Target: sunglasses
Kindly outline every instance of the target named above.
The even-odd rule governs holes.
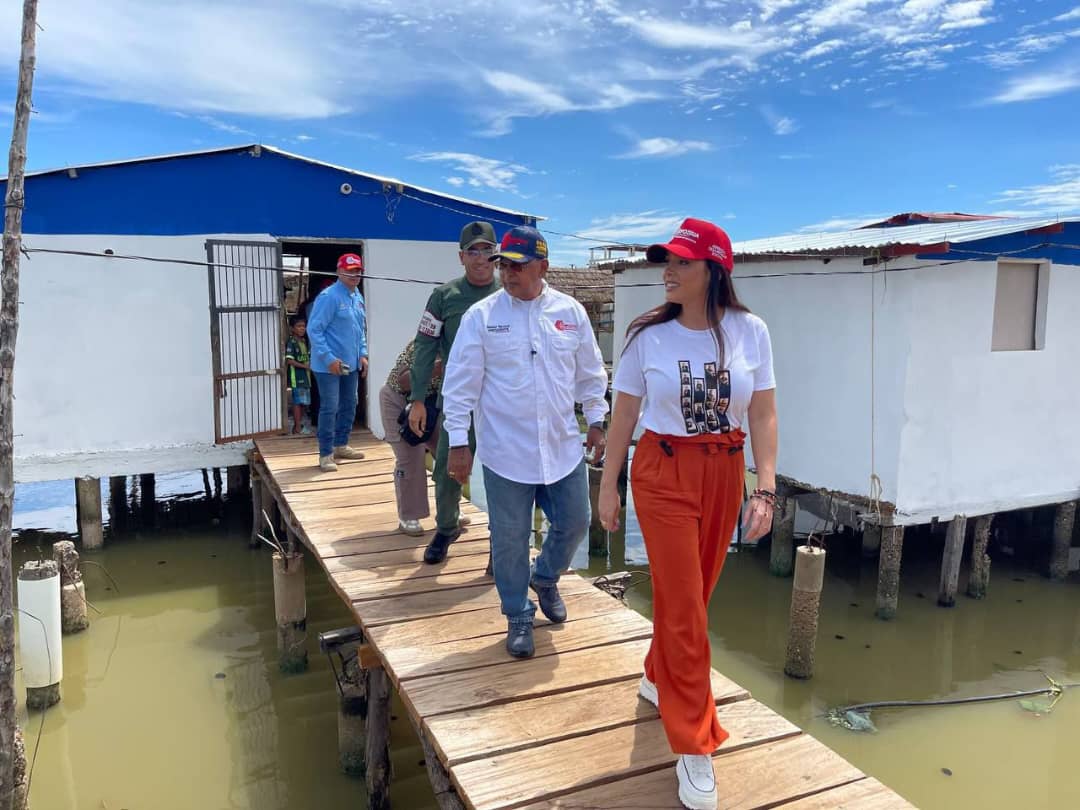
[[[470,258],[480,258],[478,257],[490,258],[495,252],[494,248],[470,248],[464,251],[464,254]]]

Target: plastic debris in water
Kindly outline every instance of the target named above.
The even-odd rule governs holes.
[[[848,729],[852,731],[874,733],[878,730],[870,718],[868,711],[864,711],[848,709],[849,710],[830,710],[827,714],[827,718],[832,725]]]

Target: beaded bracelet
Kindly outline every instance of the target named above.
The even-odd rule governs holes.
[[[754,490],[750,497],[751,499],[755,499],[763,500],[770,508],[775,508],[777,500],[777,496],[775,492],[759,488]]]

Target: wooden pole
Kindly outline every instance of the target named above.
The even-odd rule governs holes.
[[[79,558],[73,541],[60,541],[53,544],[53,557],[59,568],[61,592],[61,611],[62,633],[69,634],[81,632],[89,626],[85,585],[78,567]]]
[[[342,650],[344,661],[342,669],[338,718],[339,763],[342,771],[348,776],[363,777],[365,773],[364,761],[366,745],[365,727],[368,710],[368,688],[369,670],[363,669],[357,644]]]
[[[15,354],[19,321],[19,265],[22,242],[22,221],[25,198],[24,185],[27,140],[31,108],[33,77],[36,59],[35,48],[37,0],[24,0],[20,57],[14,121],[9,157],[5,200],[0,279],[0,810],[12,810],[16,796],[15,774],[16,724],[14,675],[15,671],[14,582],[11,548],[11,531],[14,488],[13,461],[13,397]]]
[[[823,585],[826,554],[825,549],[802,546],[797,549],[790,612],[788,642],[784,672],[793,678],[808,679],[813,675],[821,592]]]
[[[796,511],[796,503],[793,490],[788,486],[777,483],[777,507],[774,514],[771,538],[769,571],[773,576],[784,577],[791,576],[793,571],[794,537],[794,530]]]
[[[308,661],[306,646],[306,601],[304,557],[296,552],[285,555],[274,552],[273,557],[273,578],[279,661],[279,671],[288,674],[301,672],[307,669]]]
[[[955,516],[949,524],[943,555],[939,588],[938,605],[944,607],[954,607],[955,603],[966,531],[966,516],[962,514]]]
[[[904,526],[884,526],[882,530],[882,543],[879,558],[879,573],[875,615],[879,618],[889,620],[895,617],[898,604],[899,582],[904,531]]]
[[[452,783],[448,772],[439,759],[438,755],[424,730],[418,724],[414,722],[418,737],[424,752],[425,764],[439,810],[465,810],[465,806]]]
[[[861,549],[862,557],[866,559],[871,559],[877,556],[880,551],[882,539],[882,527],[877,524],[871,524],[867,523],[864,527],[862,535],[862,544]]]
[[[994,515],[985,515],[977,518],[975,526],[973,549],[967,591],[968,596],[977,599],[985,598],[988,589],[991,565],[991,560],[987,552],[988,543]]]
[[[113,535],[125,529],[127,525],[128,512],[127,489],[127,476],[111,476],[109,480],[109,515],[111,531]]]
[[[258,535],[264,530],[264,518],[262,514],[263,505],[262,500],[263,490],[259,473],[253,461],[250,467],[250,473],[252,508],[252,531],[249,543],[249,548],[256,548],[261,544]]]
[[[391,779],[391,766],[389,752],[391,687],[389,677],[383,668],[369,670],[368,681],[368,712],[366,726],[366,780],[369,810],[390,810],[389,788]]]
[[[140,474],[140,515],[143,526],[147,528],[154,528],[156,524],[156,481],[155,474]]]
[[[102,516],[101,485],[100,478],[83,477],[75,480],[77,499],[79,506],[79,534],[83,549],[88,551],[100,549],[104,543]]]
[[[1055,513],[1053,536],[1053,548],[1049,571],[1050,578],[1055,581],[1064,582],[1068,576],[1069,554],[1074,527],[1077,508],[1077,501],[1072,501],[1057,505]]]

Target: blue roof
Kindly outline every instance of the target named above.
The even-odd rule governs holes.
[[[267,233],[277,237],[308,237],[347,240],[372,239],[454,241],[465,222],[478,219],[492,221],[498,231],[517,224],[535,224],[537,216],[469,200],[299,156],[270,147],[251,145],[74,167],[27,174],[23,232],[34,234],[178,235],[228,233],[243,234]],[[0,196],[7,184],[0,179]]]

